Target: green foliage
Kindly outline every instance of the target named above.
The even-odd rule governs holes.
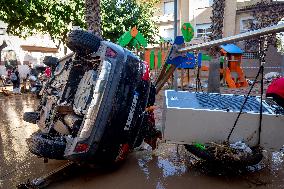
[[[140,1],[140,3],[135,0],[101,0],[102,31],[103,37],[115,43],[119,38],[121,36],[135,26],[136,26],[138,30],[145,38],[149,43],[155,43],[155,38],[154,38],[157,34],[157,27],[152,19],[153,15],[156,10],[154,6],[157,1],[156,0],[144,1]]]
[[[65,43],[68,31],[71,29],[72,25],[80,26],[81,27],[85,27],[84,18],[84,1],[80,0],[1,0],[0,5],[0,20],[1,20],[8,24],[7,32],[10,34],[22,37],[26,37],[35,34],[39,33],[44,33],[49,34],[54,41],[58,40],[60,44],[60,42]]]
[[[0,0],[0,19],[9,25],[7,31],[10,34],[22,37],[26,37],[34,34],[41,33],[49,34],[54,41],[58,41],[61,43],[65,43],[68,31],[74,26],[79,26],[82,28],[86,28],[84,17],[85,13],[85,0]],[[101,0],[101,8],[103,37],[112,41],[112,42],[116,42],[121,35],[135,26],[149,42],[154,42],[154,37],[157,33],[157,28],[151,19],[154,12],[154,4],[157,0],[144,1],[140,4],[133,0]]]

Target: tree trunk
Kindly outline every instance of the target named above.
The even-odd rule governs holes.
[[[212,60],[212,62],[210,62],[209,69],[208,86],[208,92],[211,93],[220,93],[220,68],[219,57],[217,58]]]
[[[224,13],[225,11],[225,0],[213,0],[211,22],[212,20],[211,29],[212,29],[211,40],[221,39],[223,36]],[[208,92],[220,93],[220,71],[219,73],[220,67],[220,49],[217,47],[213,48],[211,48],[211,50],[210,54],[212,54],[213,58],[214,58],[210,64],[209,67],[208,89]]]
[[[223,31],[224,18],[225,4],[225,0],[213,0],[212,8],[212,13],[211,22],[212,22],[211,26],[212,32],[211,36],[211,40],[217,39],[221,39],[223,36],[222,37]]]
[[[85,0],[85,18],[87,25],[88,30],[91,31],[99,37],[101,37],[101,24],[100,7],[100,0]]]

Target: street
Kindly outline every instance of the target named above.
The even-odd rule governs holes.
[[[113,188],[156,188],[160,189],[167,188],[194,188],[211,189],[216,188],[220,189],[225,188],[284,188],[284,173],[282,161],[282,155],[275,159],[269,167],[255,173],[251,172],[240,176],[223,176],[209,175],[200,170],[192,167],[193,160],[184,150],[182,146],[179,146],[178,153],[175,145],[161,143],[156,151],[152,151],[148,149],[141,151],[137,151],[129,155],[128,159],[122,164],[114,168],[106,168],[102,167],[96,168],[83,168],[68,174],[72,175],[60,181],[51,184],[46,188]],[[37,100],[32,96],[24,94],[5,97],[1,95],[0,100],[1,109],[0,112],[1,117],[0,126],[0,188],[15,188],[18,184],[43,175],[62,165],[66,161],[61,161],[49,160],[48,163],[44,163],[42,158],[38,158],[29,152],[25,141],[31,134],[37,130],[37,126],[23,121],[22,116],[25,111],[32,111],[36,106]]]

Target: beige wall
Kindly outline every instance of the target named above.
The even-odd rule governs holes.
[[[210,18],[212,15],[212,7],[203,7],[199,4],[197,0],[178,0],[178,35],[182,34],[180,31],[181,25],[185,22],[190,22],[194,27],[198,24],[207,24],[212,22]],[[237,11],[237,9],[254,4],[261,0],[226,0],[224,18],[224,25],[223,32],[225,37],[238,34],[242,31],[240,31],[241,23],[240,25],[242,19],[247,19],[252,16],[246,11]],[[174,19],[173,15],[164,15],[164,3],[172,1],[174,0],[161,0],[157,5],[158,10],[155,15],[158,19],[157,23],[159,27],[165,28],[169,27],[173,27],[173,23]]]
[[[180,0],[180,4],[179,2],[180,8],[180,18],[181,24],[187,22],[189,22],[189,0]]]
[[[200,24],[211,23],[211,19],[210,18],[212,14],[212,7],[206,7],[208,8],[204,8],[195,10],[196,15],[195,16],[194,25],[196,24]]]
[[[237,9],[240,9],[246,6],[248,6],[256,4],[257,2],[261,2],[263,0],[237,0]]]
[[[240,30],[241,24],[241,20],[250,18],[251,16],[252,15],[248,12],[238,12],[236,17],[235,30],[235,34],[239,34],[241,32]]]
[[[235,35],[235,30],[236,14],[237,4],[237,0],[226,0],[225,3],[224,20],[223,33],[223,37],[227,37],[230,36]]]

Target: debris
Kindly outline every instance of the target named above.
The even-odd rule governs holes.
[[[191,145],[185,145],[185,147],[188,151],[206,162],[223,169],[236,169],[236,170],[247,167],[247,166],[254,165],[258,163],[262,160],[263,155],[262,154],[262,149],[257,147],[250,149],[245,143],[241,142],[237,142],[233,144],[224,143],[222,144],[212,142],[203,145],[201,144],[195,145],[197,144]]]
[[[9,96],[13,93],[11,91],[4,89],[3,88],[1,92],[6,96]]]
[[[266,81],[270,82],[274,79],[280,77],[280,73],[276,72],[270,72],[266,74],[265,73],[264,77]]]
[[[249,85],[252,85],[253,84],[253,80],[247,79],[246,80]]]
[[[251,151],[250,147],[247,146],[244,142],[240,141],[237,142],[233,144],[230,144],[230,147],[239,151],[250,153],[252,153],[252,149]]]

